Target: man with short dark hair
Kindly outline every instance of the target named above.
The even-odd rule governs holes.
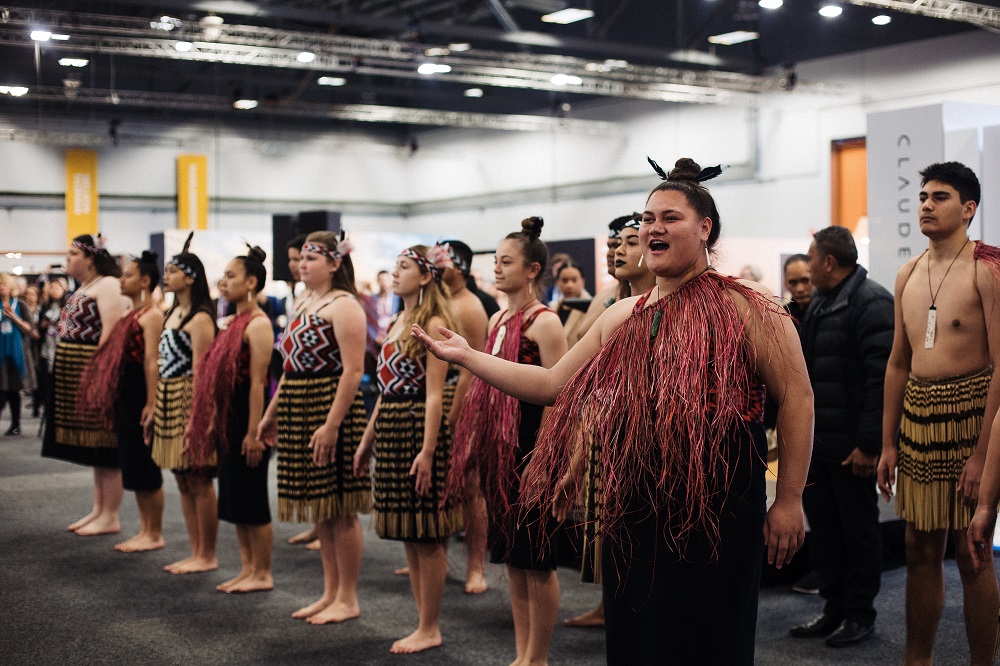
[[[944,603],[943,559],[948,533],[951,529],[964,593],[966,633],[972,664],[993,664],[998,616],[998,588],[992,560],[983,541],[976,543],[978,559],[986,564],[976,571],[966,533],[977,501],[991,427],[1000,401],[1000,328],[996,309],[1000,293],[994,273],[983,263],[996,249],[969,240],[968,228],[977,210],[981,191],[978,178],[969,168],[955,161],[931,165],[922,171],[919,213],[920,232],[929,239],[928,250],[902,267],[896,276],[895,337],[886,373],[882,452],[878,475],[881,492],[889,501],[895,484],[897,513],[907,521],[906,664],[930,664],[937,626]]]
[[[809,305],[799,332],[814,394],[816,417],[812,460],[803,500],[811,531],[811,547],[822,582],[820,593],[826,602],[822,615],[790,630],[794,637],[826,637],[827,646],[844,647],[861,642],[871,636],[875,619],[874,599],[880,588],[881,554],[875,473],[881,446],[883,379],[893,337],[893,298],[884,288],[868,278],[866,270],[857,264],[857,250],[849,229],[831,226],[816,233],[808,253],[810,277],[817,293]]]

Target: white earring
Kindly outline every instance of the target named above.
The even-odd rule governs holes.
[[[709,252],[709,250],[706,243],[705,248],[706,260],[707,268],[711,268],[712,267],[711,260]]]
[[[643,263],[644,257],[645,256],[641,254],[638,263],[638,267],[641,267]]]
[[[252,303],[252,292],[248,291],[247,296],[247,300],[248,304]]]
[[[419,292],[418,299],[418,307],[422,304],[422,300],[424,289],[425,288],[421,287]]]
[[[145,301],[146,299],[146,291],[147,290],[143,289],[141,291],[141,301]]]

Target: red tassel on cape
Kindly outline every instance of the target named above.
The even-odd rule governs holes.
[[[996,280],[1000,281],[1000,247],[989,245],[981,241],[975,241],[973,257],[975,261],[982,261],[989,269]]]
[[[142,331],[138,320],[151,306],[147,306],[139,310],[128,312],[116,322],[104,344],[97,349],[91,357],[81,376],[77,397],[77,412],[82,413],[92,413],[97,415],[105,428],[110,430],[114,428],[114,415],[121,375],[121,370],[129,338]]]
[[[254,309],[234,316],[225,329],[220,331],[210,348],[204,355],[198,369],[189,425],[189,440],[196,465],[205,465],[216,450],[225,453],[228,449],[226,427],[230,411],[230,404],[239,376],[238,365],[243,343],[243,336],[250,321],[255,315]]]
[[[549,514],[554,504],[552,480],[566,476],[581,431],[600,444],[600,473],[603,488],[601,522],[598,533],[607,539],[637,500],[652,514],[664,516],[669,534],[665,535],[681,558],[692,533],[704,533],[714,545],[719,541],[717,509],[730,484],[727,443],[735,429],[746,425],[748,411],[762,390],[755,369],[755,351],[747,338],[746,325],[729,292],[734,292],[750,303],[750,318],[765,321],[779,310],[773,301],[736,280],[705,271],[659,303],[632,313],[595,355],[568,382],[541,428],[522,492],[522,502]],[[656,312],[662,312],[656,338],[650,338]]]
[[[516,454],[518,447],[518,430],[520,419],[520,402],[474,376],[467,393],[453,439],[452,466],[447,480],[442,506],[452,497],[461,496],[464,489],[466,473],[477,468],[484,485],[483,492],[491,516],[500,521],[507,516],[517,499],[509,495],[517,486]],[[504,323],[495,327],[488,339],[484,351],[491,354],[499,331],[506,329],[497,357],[517,363],[520,344],[523,313],[518,311]]]

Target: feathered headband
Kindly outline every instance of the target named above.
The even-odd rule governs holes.
[[[682,180],[695,181],[700,183],[716,177],[723,172],[724,166],[720,164],[715,166],[705,168],[693,178],[677,178],[671,179],[665,171],[651,158],[647,156],[647,160],[661,180]]]
[[[452,261],[447,248],[441,245],[436,245],[429,250],[426,257],[420,255],[412,249],[405,249],[399,255],[413,260],[425,271],[430,274],[434,281],[440,283],[443,276],[444,269],[453,266]]]
[[[341,230],[340,239],[335,248],[332,249],[322,244],[305,242],[300,251],[319,254],[331,260],[338,260],[348,255],[354,250],[354,246],[347,238],[345,233]]]
[[[193,238],[193,230],[185,241],[180,253],[172,257],[168,264],[172,265],[189,277],[193,279],[197,279],[198,273],[194,267],[185,262],[184,257],[188,255],[191,242]]]
[[[93,245],[77,240],[72,241],[72,245],[83,251],[86,254],[90,256],[95,256],[101,254],[107,254],[105,237],[99,233]]]
[[[447,250],[448,256],[451,262],[452,266],[462,272],[463,275],[468,275],[470,268],[463,259],[462,259],[451,245],[452,244],[446,242],[447,243],[439,243],[434,247],[443,247]]]

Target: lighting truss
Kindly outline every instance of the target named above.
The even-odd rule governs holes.
[[[580,134],[611,135],[618,131],[613,123],[544,116],[474,113],[359,104],[338,105],[298,102],[262,103],[257,108],[240,113],[265,113],[290,117],[313,118],[367,122],[416,124],[422,125],[521,131],[571,132]],[[232,110],[232,100],[224,96],[78,88],[68,95],[65,88],[55,86],[35,87],[19,99],[81,104],[94,104],[130,107],[181,109],[215,112]]]
[[[46,48],[148,57],[270,67],[399,78],[423,78],[415,69],[422,61],[450,65],[451,72],[433,74],[434,79],[471,85],[569,92],[602,96],[691,103],[752,104],[757,93],[781,90],[781,77],[756,76],[733,72],[685,69],[627,64],[597,72],[590,60],[567,56],[476,50],[427,58],[423,52],[434,45],[272,29],[256,26],[223,24],[212,28],[219,36],[208,41],[200,24],[190,21],[167,33],[150,27],[148,20],[132,18],[9,8],[7,20],[0,20],[0,43],[33,47],[27,33],[33,25],[57,26],[73,35],[69,42],[46,44]],[[837,93],[842,89],[832,84],[800,83],[795,90],[803,92]],[[181,52],[173,47],[179,39],[191,43],[191,49]],[[310,63],[297,60],[303,51],[316,55]],[[560,83],[557,74],[572,76],[574,84]]]
[[[1000,29],[1000,8],[970,2],[946,0],[846,0],[853,5],[873,7],[888,9],[935,18],[969,23],[981,27],[991,29]]]

